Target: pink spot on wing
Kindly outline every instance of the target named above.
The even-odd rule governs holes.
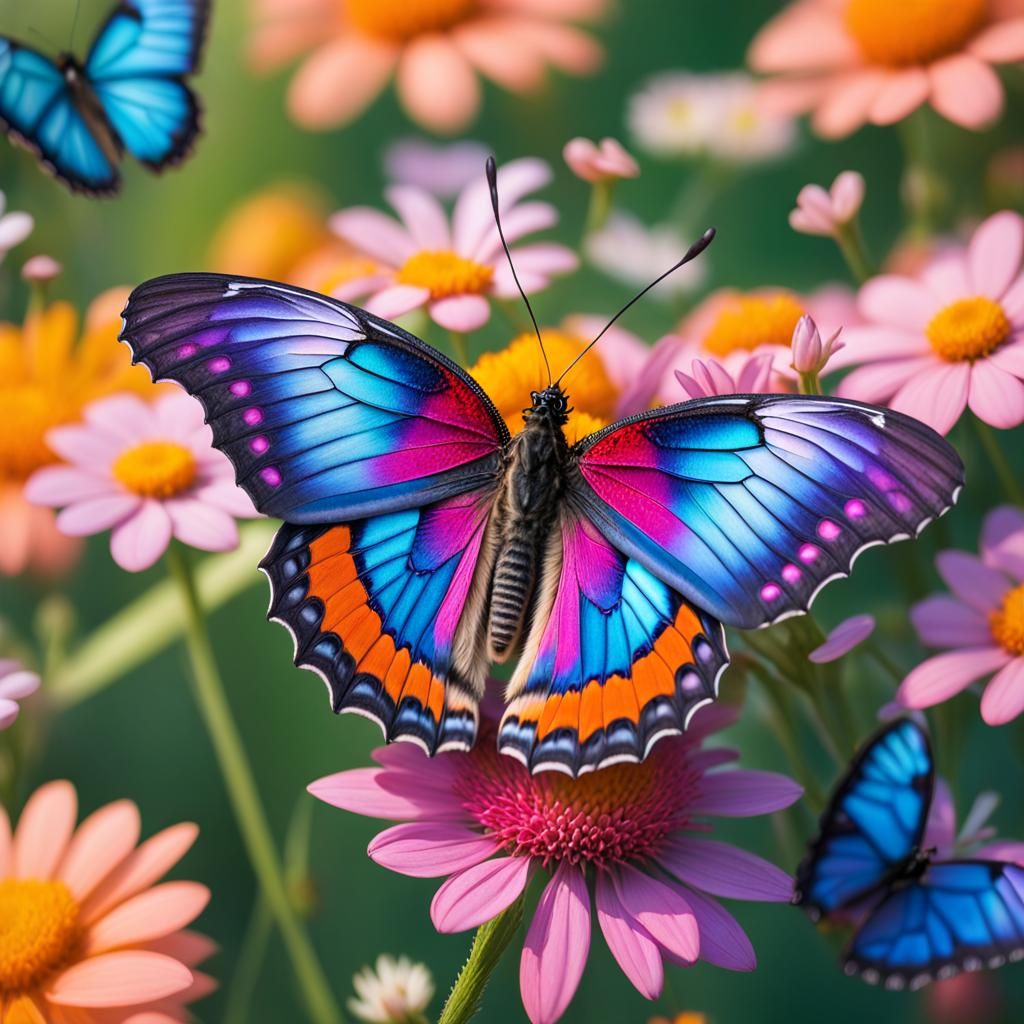
[[[798,557],[804,564],[812,564],[818,557],[820,553],[820,549],[816,545],[809,543],[805,543],[800,548],[798,552]]]
[[[230,359],[224,356],[220,356],[210,360],[207,365],[211,373],[222,373],[227,371],[231,367],[231,363]]]
[[[800,568],[790,562],[784,566],[782,570],[782,576],[785,581],[791,584],[795,584],[799,583],[802,577],[802,572]]]
[[[267,437],[261,435],[250,440],[250,449],[256,454],[264,454],[269,448],[269,441]]]
[[[178,347],[176,355],[180,359],[187,359],[194,355],[197,350],[197,346],[192,343],[185,343]]]
[[[839,526],[831,520],[825,519],[818,524],[817,531],[818,535],[824,540],[829,541],[834,541],[840,536],[841,530]]]
[[[912,502],[904,492],[890,492],[887,496],[890,503],[896,511],[902,514],[908,513],[912,507]]]
[[[770,603],[779,599],[782,594],[781,588],[775,582],[770,582],[761,587],[760,595],[763,601]]]
[[[252,426],[259,424],[263,419],[263,414],[260,408],[252,407],[243,412],[243,419],[246,424]]]
[[[268,485],[275,488],[281,484],[282,478],[279,471],[276,467],[270,466],[262,469],[259,474],[262,480]]]
[[[240,380],[232,383],[229,390],[234,395],[238,397],[244,397],[249,395],[252,389],[250,381],[244,380]]]
[[[862,518],[868,513],[864,502],[859,499],[850,499],[845,506],[845,512],[848,517],[852,519],[857,519]]]

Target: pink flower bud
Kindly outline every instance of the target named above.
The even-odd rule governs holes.
[[[816,235],[833,235],[856,217],[863,202],[866,187],[863,176],[854,171],[845,171],[837,176],[829,191],[817,185],[812,184],[805,186],[798,194],[796,208],[788,215],[791,228],[802,233]]]
[[[32,257],[26,261],[22,268],[21,274],[24,280],[31,283],[46,283],[56,278],[62,271],[62,265],[49,256],[43,254]]]
[[[807,375],[819,375],[832,355],[844,346],[844,342],[838,341],[839,329],[823,344],[816,322],[806,313],[798,321],[792,336],[792,348],[793,358],[791,366],[797,373]]]
[[[580,137],[568,141],[563,150],[563,156],[570,169],[581,179],[591,183],[610,182],[625,178],[634,178],[640,175],[639,163],[613,138],[605,138],[598,145],[588,139]]]

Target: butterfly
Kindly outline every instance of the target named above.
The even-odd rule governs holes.
[[[933,980],[1024,958],[1024,867],[990,860],[935,860],[935,851],[922,848],[935,779],[933,761],[927,735],[913,720],[901,718],[885,727],[860,751],[833,796],[821,820],[820,830],[797,874],[795,901],[816,920],[840,914],[860,920],[845,956],[844,972],[891,989],[916,989]]]
[[[183,160],[199,131],[200,111],[198,101],[183,79],[196,70],[209,16],[209,0],[120,0],[98,33],[84,63],[64,52],[54,61],[10,38],[0,36],[0,122],[11,139],[34,152],[44,167],[74,191],[96,196],[116,194],[120,186],[119,164],[125,149],[150,170],[158,171]]]

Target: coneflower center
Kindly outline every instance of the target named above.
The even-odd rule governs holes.
[[[470,18],[478,10],[479,0],[345,0],[344,13],[353,26],[365,34],[395,42],[403,42],[428,33],[446,30]]]
[[[999,609],[991,614],[989,622],[993,638],[1005,650],[1016,656],[1024,655],[1024,585],[1020,585],[1006,593]]]
[[[72,958],[81,939],[78,905],[63,882],[20,879],[0,880],[0,1001],[35,991],[46,985]]]
[[[856,41],[865,59],[872,63],[896,67],[927,63],[960,50],[985,23],[988,15],[988,0],[850,0],[845,11],[845,27]]]
[[[933,317],[926,329],[926,334],[933,350],[943,359],[949,362],[973,361],[988,356],[1007,339],[1011,331],[1011,325],[1002,307],[996,302],[986,297],[979,296],[957,300],[948,305]]]
[[[397,283],[428,289],[432,299],[437,300],[463,294],[478,294],[487,290],[493,279],[494,272],[492,267],[474,262],[448,250],[425,250],[416,253],[405,262],[396,275]]]
[[[126,450],[115,461],[112,467],[113,477],[128,490],[142,497],[160,499],[170,498],[188,489],[194,481],[197,470],[195,457],[189,448],[176,442],[160,441],[147,441]]]
[[[770,295],[745,295],[727,303],[703,339],[702,347],[713,356],[724,357],[735,351],[752,351],[764,345],[789,345],[798,320],[806,312],[800,302],[790,293],[780,292]]]

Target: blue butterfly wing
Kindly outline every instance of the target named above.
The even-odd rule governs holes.
[[[753,629],[806,610],[824,582],[848,574],[857,555],[867,547],[913,536],[954,502],[963,482],[963,466],[954,449],[934,431],[906,415],[841,399],[776,395],[721,397],[690,402],[624,420],[586,438],[574,451],[579,477],[569,497],[618,549],[638,560],[663,581],[727,625]]]
[[[156,170],[181,160],[189,151],[201,125],[198,101],[182,79],[196,70],[209,15],[208,0],[123,0],[97,35],[84,67],[90,84],[118,138],[138,160]]]
[[[961,971],[1001,966],[1005,961],[1024,959],[1024,868],[1014,864],[978,860],[932,863],[921,878],[895,889],[873,910],[853,939],[844,964],[847,974],[858,974],[870,983],[881,983],[890,988],[918,988],[935,978],[947,978]]]
[[[0,37],[0,122],[12,139],[32,151],[46,169],[74,190],[96,195],[110,194],[118,189],[120,179],[116,165],[116,146],[97,117],[90,124],[83,115],[61,70],[48,58],[11,40]],[[98,137],[94,127],[105,135],[103,139]]]
[[[928,739],[922,728],[910,719],[900,719],[885,728],[861,750],[822,817],[820,833],[797,872],[795,903],[804,907],[814,919],[844,909],[881,886],[893,871],[905,865],[917,850],[923,836],[934,785],[934,767]]]

